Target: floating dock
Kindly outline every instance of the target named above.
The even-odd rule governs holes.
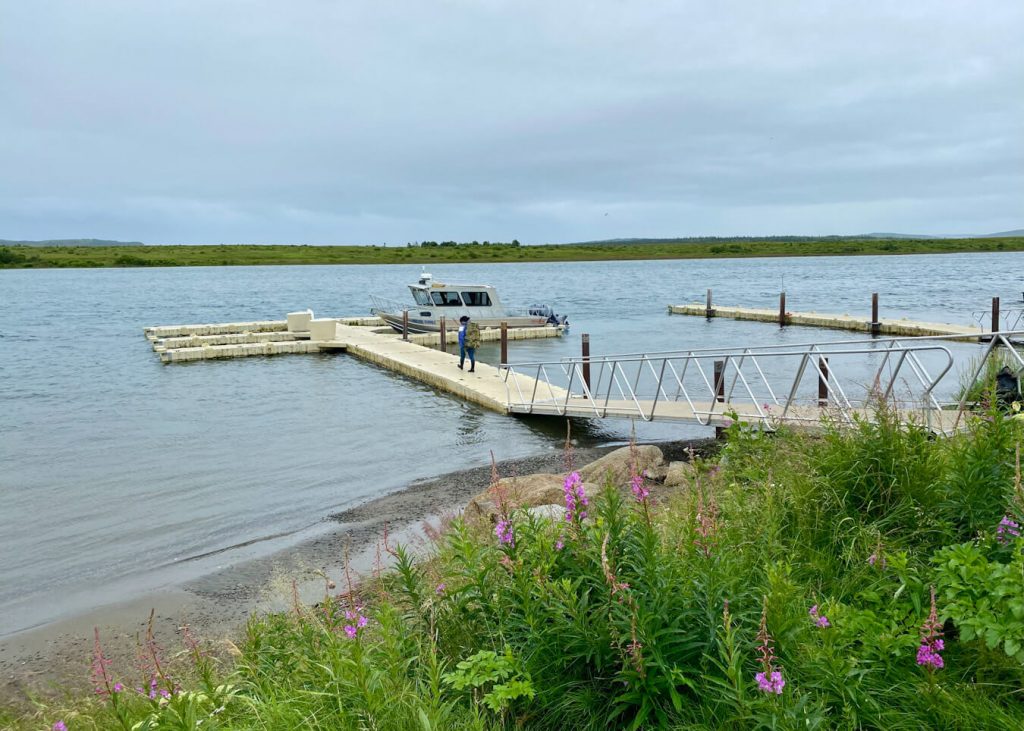
[[[703,302],[679,305],[670,305],[667,310],[672,314],[706,317],[718,317],[799,326],[806,326],[905,337],[934,336],[963,336],[963,340],[981,340],[985,332],[980,326],[973,327],[944,323],[930,323],[901,319],[881,318],[873,322],[870,318],[811,312],[789,312],[781,313],[777,310],[715,306],[709,310]]]
[[[583,335],[583,357],[496,367],[478,361],[474,372],[458,369],[458,356],[439,346],[440,333],[402,336],[373,318],[313,318],[311,312],[289,314],[288,320],[149,328],[145,332],[164,363],[291,353],[342,352],[498,413],[581,418],[620,418],[667,421],[722,428],[737,418],[773,428],[782,422],[800,428],[819,429],[822,417],[837,410],[848,421],[872,416],[863,406],[869,398],[851,401],[839,383],[836,358],[862,352],[844,343],[806,345],[800,351],[772,346],[755,353],[748,348],[731,352],[709,351],[590,357],[587,336]],[[962,425],[962,412],[939,405],[934,396],[939,380],[950,370],[948,366],[933,378],[916,367],[919,352],[944,352],[951,367],[953,357],[940,345],[920,341],[904,342],[893,338],[882,349],[886,354],[878,375],[890,378],[882,393],[894,393],[897,376],[916,375],[923,395],[918,407],[898,406],[900,418],[925,424],[935,432],[949,433]],[[798,358],[792,382],[769,385],[756,358]],[[565,333],[562,327],[506,329],[507,339],[555,338]],[[934,327],[948,338],[977,340],[981,332],[939,324],[909,323],[910,327]],[[767,311],[718,307],[720,315],[770,320]],[[738,372],[745,364],[756,368],[767,395],[752,392],[748,377]],[[869,322],[842,315],[838,328],[868,330]],[[985,355],[992,351],[997,338],[1010,349],[1010,338],[1022,332],[988,334],[993,340]],[[804,375],[818,379],[817,399],[805,393]],[[837,318],[809,313],[805,324],[829,327],[817,318]],[[500,328],[481,331],[484,340],[502,339]],[[681,308],[684,314],[706,315],[704,309],[698,305]],[[920,330],[899,329],[900,337]],[[903,329],[907,321],[895,321]]]
[[[503,414],[509,414],[508,387],[499,369],[478,361],[474,372],[458,369],[458,355],[440,349],[441,333],[409,334],[407,340],[377,317],[350,317],[314,319],[311,312],[290,314],[286,320],[152,327],[143,331],[163,363],[177,363],[203,360],[290,354],[314,354],[328,352],[343,352]],[[561,337],[564,327],[537,327],[533,328],[511,328],[506,331],[506,340],[518,340]],[[480,330],[482,341],[500,341],[503,333],[497,327]],[[535,385],[534,379],[519,375],[512,383],[515,387],[531,391]],[[456,332],[449,330],[446,344],[449,349],[457,346]]]

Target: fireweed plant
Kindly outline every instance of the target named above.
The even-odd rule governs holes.
[[[317,606],[251,618],[232,664],[205,664],[206,671],[156,672],[171,698],[148,698],[147,684],[122,677],[97,644],[96,692],[71,703],[44,704],[11,726],[21,731],[64,723],[68,729],[148,728],[255,729],[817,729],[1024,728],[1024,542],[1002,519],[1022,523],[1018,455],[1024,424],[994,411],[972,418],[966,433],[935,439],[923,428],[902,425],[881,405],[874,416],[849,428],[825,423],[823,435],[761,430],[734,420],[719,448],[693,456],[690,483],[670,489],[649,478],[641,484],[650,494],[638,496],[631,475],[582,494],[572,469],[565,472],[564,513],[546,520],[506,501],[494,521],[456,519],[416,558],[404,546],[384,546],[393,568],[351,583],[338,597],[327,591]]]

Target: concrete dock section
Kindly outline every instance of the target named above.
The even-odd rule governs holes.
[[[930,323],[901,319],[881,318],[873,324],[870,318],[845,315],[810,312],[782,312],[775,310],[714,305],[709,311],[704,302],[679,305],[668,305],[668,312],[672,314],[706,317],[721,317],[733,319],[775,323],[790,326],[806,326],[905,337],[932,336],[964,336],[965,340],[979,340],[985,332],[980,326],[967,326],[944,323]]]
[[[359,328],[339,324],[334,341],[318,341],[318,346],[324,350],[342,350],[350,355],[426,384],[493,411],[505,414],[510,413],[508,393],[503,371],[478,361],[474,372],[470,372],[468,359],[463,370],[458,369],[458,355],[426,347],[397,336],[384,336]],[[512,384],[530,392],[535,386],[535,380],[518,374]],[[565,391],[559,391],[558,396],[565,399]]]

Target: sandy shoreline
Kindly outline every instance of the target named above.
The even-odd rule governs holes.
[[[195,636],[215,642],[236,639],[250,614],[281,609],[290,603],[293,581],[305,603],[313,602],[324,594],[324,575],[340,583],[346,551],[355,574],[369,574],[377,559],[377,545],[386,528],[393,541],[423,545],[423,522],[437,522],[444,514],[454,514],[490,483],[490,466],[462,470],[420,482],[328,517],[336,525],[325,533],[267,557],[247,560],[176,587],[102,608],[0,639],[0,703],[22,704],[30,694],[61,692],[87,687],[94,626],[100,629],[106,654],[122,667],[130,668],[139,635],[144,635],[151,609],[154,613],[154,630],[161,645],[170,651],[179,648],[182,625],[189,624]],[[563,456],[559,451],[541,455],[504,461],[498,465],[501,476],[563,471]],[[576,449],[575,462],[583,465],[619,447],[611,446]],[[668,459],[680,459],[688,442],[659,443]]]

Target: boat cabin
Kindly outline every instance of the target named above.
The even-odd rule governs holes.
[[[448,284],[433,281],[430,274],[424,273],[416,284],[409,285],[413,298],[417,305],[424,307],[499,307],[500,303],[494,288],[488,285]]]

